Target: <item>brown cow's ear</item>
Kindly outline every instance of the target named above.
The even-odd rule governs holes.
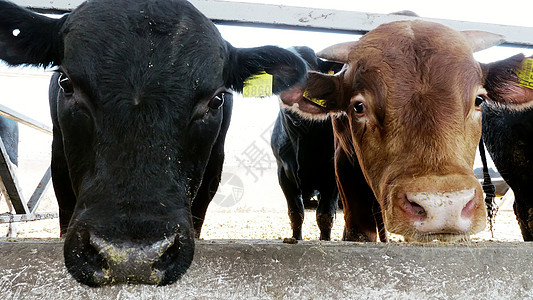
[[[506,105],[511,108],[520,109],[533,106],[533,57],[525,58],[523,54],[519,54],[509,58],[486,65],[484,69],[486,73],[485,88],[488,92],[489,100],[501,104]]]
[[[461,32],[467,39],[470,42],[473,52],[477,52],[491,47],[496,46],[505,42],[505,37],[501,35],[483,31],[470,30],[466,30]]]
[[[300,113],[305,117],[314,118],[327,115],[327,113],[342,110],[342,91],[339,76],[324,74],[309,70],[307,79],[305,84],[294,87],[282,93],[280,97],[284,105]]]
[[[349,55],[353,48],[357,45],[357,41],[352,42],[348,42],[336,44],[328,47],[317,53],[318,57],[326,60],[343,63],[348,63],[349,59]]]

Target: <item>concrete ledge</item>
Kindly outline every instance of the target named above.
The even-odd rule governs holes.
[[[123,285],[96,289],[82,286],[70,277],[63,265],[62,245],[59,240],[48,241],[0,240],[0,298],[5,299],[269,299],[472,299],[533,299],[533,243],[483,243],[451,245],[427,245],[326,242],[305,242],[294,245],[284,244],[280,241],[198,241],[194,262],[188,273],[177,283],[168,287],[134,286]]]

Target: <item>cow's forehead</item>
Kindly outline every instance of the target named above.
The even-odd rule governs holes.
[[[349,57],[349,64],[354,73],[360,76],[377,76],[380,80],[372,81],[381,83],[391,92],[396,93],[400,90],[409,99],[413,93],[423,93],[435,90],[452,92],[461,94],[470,93],[476,86],[481,84],[481,70],[478,63],[474,59],[470,45],[464,36],[459,32],[439,24],[420,21],[401,21],[383,25],[364,36],[351,51]],[[349,79],[357,81],[361,79],[356,76]]]
[[[350,56],[352,59],[362,53],[365,53],[365,48],[378,48],[384,50],[388,50],[403,51],[410,54],[409,51],[439,51],[443,53],[452,53],[457,56],[472,56],[472,50],[468,41],[464,35],[453,29],[437,23],[422,21],[398,21],[381,25],[361,38],[358,47],[354,48]]]
[[[164,84],[162,80],[190,82],[190,86],[182,87],[186,90],[202,90],[203,85],[210,89],[223,83],[222,75],[227,46],[213,24],[191,6],[181,4],[177,7],[156,7],[134,1],[129,5],[110,6],[109,3],[102,5],[101,1],[93,1],[85,4],[70,15],[64,27],[64,58],[62,66],[72,76],[88,79],[91,84],[103,89],[102,81],[106,79],[129,80],[131,85],[148,85],[152,83],[167,87],[176,84]]]

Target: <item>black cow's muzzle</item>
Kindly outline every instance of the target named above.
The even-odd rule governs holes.
[[[159,284],[163,281],[165,271],[157,268],[153,266],[161,257],[175,242],[175,235],[149,245],[139,246],[129,243],[118,245],[107,241],[92,234],[90,238],[90,243],[108,264],[108,268],[95,272],[94,277],[95,282],[100,285],[109,284],[115,282],[129,282],[151,284]]]
[[[135,284],[165,285],[173,283],[184,274],[192,262],[194,251],[194,239],[177,233],[167,236],[160,240],[152,243],[130,241],[124,242],[107,240],[87,231],[83,231],[74,234],[75,242],[67,237],[64,250],[66,267],[76,280],[90,286],[100,286],[126,283]]]

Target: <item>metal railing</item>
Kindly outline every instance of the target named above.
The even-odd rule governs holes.
[[[5,195],[9,208],[15,211],[11,213],[0,214],[0,223],[8,223],[53,218],[58,217],[58,212],[51,212],[37,213],[36,211],[44,195],[50,184],[51,174],[51,167],[48,168],[35,189],[29,200],[25,200],[18,182],[17,176],[11,163],[4,144],[0,138],[0,176],[1,180],[0,185],[0,190]],[[5,106],[0,103],[0,115],[18,122],[45,133],[52,135],[52,130],[46,125],[24,115]]]
[[[533,48],[533,27],[528,27],[494,24],[408,16],[348,11],[279,5],[213,0],[188,0],[211,20],[218,24],[235,24],[239,25],[280,28],[288,28],[300,30],[321,31],[336,33],[348,33],[363,34],[382,24],[398,20],[413,19],[420,19],[440,23],[448,26],[457,30],[481,30],[503,35],[507,38],[505,45],[514,47]],[[85,0],[11,0],[15,3],[43,12],[54,13],[71,11]]]

